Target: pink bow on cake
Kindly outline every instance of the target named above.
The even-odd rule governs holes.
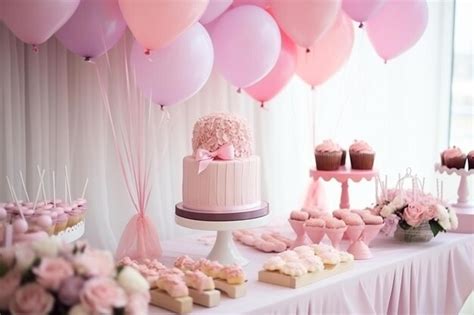
[[[235,156],[235,150],[233,144],[227,144],[223,145],[215,151],[211,152],[207,150],[203,149],[197,149],[195,156],[195,160],[199,162],[198,175],[203,171],[209,166],[210,162],[217,158],[221,160],[233,160]]]

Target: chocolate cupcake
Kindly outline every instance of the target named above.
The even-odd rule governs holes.
[[[359,170],[372,170],[375,158],[375,151],[364,141],[356,141],[349,147],[349,152],[351,163],[351,168]]]
[[[334,171],[339,169],[342,163],[343,151],[336,143],[331,140],[326,140],[321,144],[315,147],[315,153],[316,167],[318,170],[329,171]]]
[[[469,152],[467,156],[468,166],[469,171],[470,169],[474,169],[474,150],[473,150]]]
[[[453,147],[446,150],[442,153],[442,160],[444,161],[444,165],[449,168],[464,169],[465,167],[467,157],[466,156],[458,147],[453,146]]]

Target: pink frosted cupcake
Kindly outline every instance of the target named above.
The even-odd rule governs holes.
[[[57,234],[63,231],[67,228],[69,218],[67,214],[63,213],[62,214],[58,214],[55,223],[55,234]]]
[[[325,234],[325,222],[323,219],[319,218],[309,218],[305,223],[305,230],[307,234],[314,244],[319,244]]]
[[[307,220],[308,220],[309,216],[308,212],[302,211],[295,210],[297,211],[292,211],[290,215],[290,220],[298,221],[302,221],[303,222]]]
[[[77,209],[73,209],[70,213],[69,211],[69,217],[67,225],[69,227],[75,226],[77,224],[82,220],[82,216],[83,214],[81,210],[76,208]]]
[[[341,219],[345,216],[351,213],[352,212],[348,209],[336,209],[338,210],[334,210],[333,213],[332,213],[335,218],[340,219]]]
[[[338,248],[339,244],[341,241],[345,231],[347,230],[347,226],[344,221],[338,219],[333,217],[326,217],[328,218],[324,218],[325,222],[325,232],[328,237],[331,241],[333,247]]]
[[[362,218],[364,222],[366,227],[363,234],[364,238],[364,241],[368,246],[378,234],[384,225],[384,221],[382,217],[377,215],[367,214],[362,216]]]
[[[474,150],[473,150],[469,152],[467,156],[468,165],[468,169],[474,169]]]
[[[446,149],[446,150],[442,152],[441,157],[442,165],[444,165],[449,168],[464,169],[466,162],[467,157],[458,147],[454,146],[452,148]]]
[[[351,163],[352,169],[365,170],[371,170],[373,167],[375,156],[375,151],[364,141],[356,141],[349,147],[349,152]]]
[[[361,217],[357,214],[353,213],[350,213],[342,217],[342,219],[346,225],[351,226],[363,226],[364,224],[364,222]]]
[[[324,140],[323,143],[316,146],[315,151],[316,169],[326,171],[331,171],[338,170],[342,164],[343,152],[340,146],[331,140]]]

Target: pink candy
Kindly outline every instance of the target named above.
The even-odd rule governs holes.
[[[16,219],[13,223],[13,229],[15,233],[25,233],[28,229],[28,224],[25,220],[21,219]]]
[[[309,214],[307,212],[301,211],[292,211],[290,215],[290,219],[294,220],[303,221],[307,220],[309,218]]]

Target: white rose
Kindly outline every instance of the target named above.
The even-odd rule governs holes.
[[[404,198],[399,195],[398,195],[391,201],[389,205],[396,209],[394,211],[403,207],[406,203]]]
[[[449,217],[451,224],[451,228],[455,230],[456,229],[458,228],[458,220],[457,216],[455,212],[452,208],[449,208]]]
[[[387,217],[394,213],[396,210],[397,209],[390,204],[383,206],[382,210],[380,211],[380,215],[383,217]]]
[[[36,257],[35,253],[31,248],[26,245],[22,245],[17,247],[16,246],[15,255],[16,263],[16,267],[21,271],[25,271],[29,269],[32,265]]]
[[[438,215],[437,216],[439,221],[443,221],[448,220],[449,222],[449,214],[446,208],[446,207],[443,206],[439,204],[437,204],[436,207]]]
[[[138,271],[131,267],[125,266],[120,272],[117,278],[117,281],[122,288],[129,294],[136,293],[141,293],[148,292],[149,288],[148,282]]]
[[[439,219],[438,222],[444,230],[450,230],[451,228],[451,224],[449,218],[449,217],[447,218]]]
[[[90,314],[84,306],[81,305],[83,304],[78,304],[74,306],[69,310],[68,315],[88,315]]]
[[[33,250],[40,256],[43,257],[55,257],[58,255],[59,249],[61,242],[58,238],[54,237],[48,237],[50,238],[46,238],[33,242],[32,245]]]

